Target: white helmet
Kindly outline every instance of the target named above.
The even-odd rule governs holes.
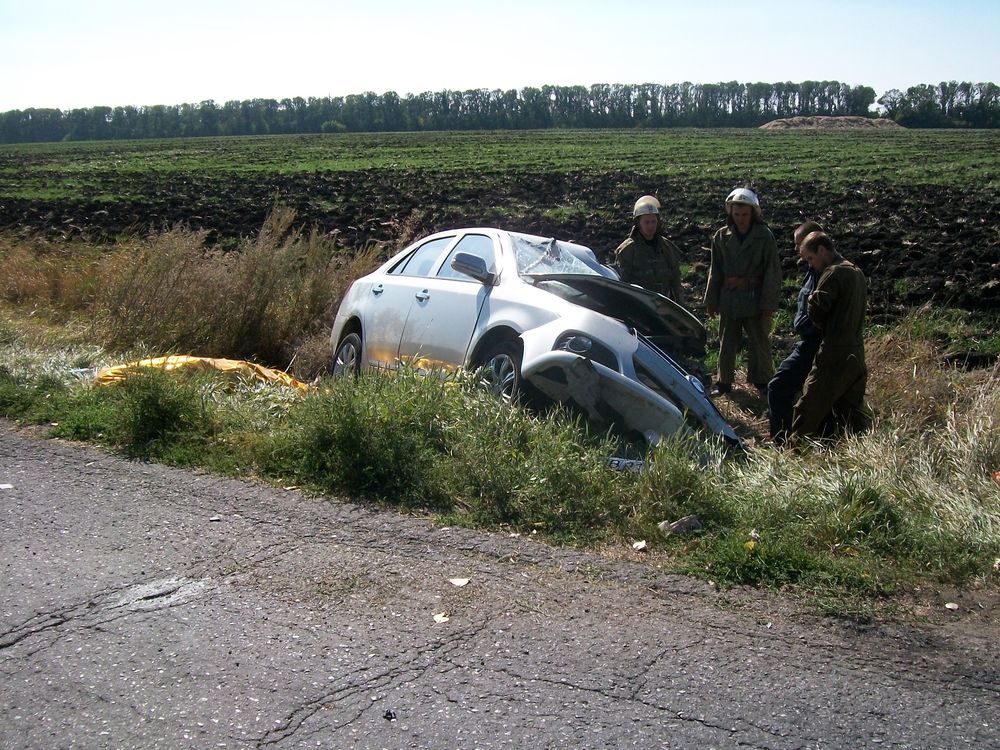
[[[633,214],[633,218],[637,218],[642,215],[648,214],[659,215],[660,203],[653,195],[644,195],[638,199],[634,205]]]
[[[746,188],[735,188],[727,197],[725,203],[726,214],[731,217],[731,208],[732,204],[737,203],[752,206],[754,214],[757,219],[761,219],[761,211],[759,201],[757,195],[752,191]]]

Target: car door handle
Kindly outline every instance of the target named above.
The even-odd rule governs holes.
[[[383,284],[379,284],[375,286],[371,290],[373,295],[377,296],[383,293],[384,289]]]
[[[415,296],[418,301],[425,301],[429,299],[430,295],[428,290],[425,289],[416,293]]]

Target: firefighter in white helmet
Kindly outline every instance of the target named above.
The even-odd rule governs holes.
[[[770,333],[772,315],[778,308],[781,283],[781,271],[775,238],[762,219],[758,196],[751,190],[745,187],[734,189],[727,197],[725,203],[727,224],[716,232],[712,240],[710,268],[704,300],[708,316],[720,315],[719,333],[720,345],[717,383],[711,395],[722,395],[730,392],[734,381],[736,356],[745,334],[747,341],[747,380],[762,394],[766,394],[767,384],[773,373]]]
[[[633,220],[629,237],[616,249],[614,265],[622,281],[658,292],[680,304],[684,305],[680,274],[680,250],[660,232],[659,216],[661,204],[654,196],[644,195],[635,202],[633,210]]]

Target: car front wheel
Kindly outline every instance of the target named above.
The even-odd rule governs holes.
[[[332,373],[334,377],[345,376],[356,376],[361,371],[362,341],[358,333],[352,332],[342,338],[337,348],[333,363]]]
[[[489,347],[481,358],[481,381],[491,392],[509,402],[517,399],[521,391],[521,352],[515,341],[508,339],[497,343]]]

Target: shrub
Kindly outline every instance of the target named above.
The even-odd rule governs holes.
[[[0,234],[0,297],[14,305],[41,306],[52,312],[89,312],[94,333],[103,345],[116,352],[139,348],[156,354],[183,353],[254,360],[292,370],[301,378],[312,379],[328,369],[330,356],[327,338],[338,305],[349,283],[376,265],[382,248],[372,245],[352,254],[340,251],[327,236],[294,228],[295,211],[279,206],[273,210],[256,238],[245,240],[229,253],[207,246],[207,233],[178,228],[144,239],[125,240],[110,249],[76,243],[55,244],[40,238],[17,239]]]
[[[703,526],[714,531],[733,523],[734,503],[717,473],[724,455],[722,446],[705,444],[693,436],[676,436],[662,442],[648,456],[646,471],[641,474],[632,493],[633,505],[630,510],[635,535],[655,539],[660,535],[656,525],[663,521],[672,522],[689,515],[696,515]]]
[[[14,377],[8,368],[0,366],[0,415],[32,422],[43,422],[57,420],[63,411],[64,406],[71,394],[63,381],[51,375],[43,374],[33,378]]]
[[[440,449],[435,430],[436,413],[443,385],[434,379],[407,377],[404,382],[367,373],[356,380],[338,379],[324,381],[318,393],[293,406],[284,425],[264,447],[261,470],[272,475],[288,473],[299,481],[330,492],[345,492],[359,496],[378,499],[404,506],[411,504],[442,506],[447,504],[446,491],[439,481],[437,466]]]
[[[624,490],[635,478],[607,471],[607,460],[619,447],[607,435],[590,433],[585,423],[560,407],[538,417],[519,407],[504,407],[477,386],[473,377],[454,390],[445,417],[448,449],[454,473],[454,496],[468,515],[464,522],[496,527],[502,525],[524,530],[537,530],[565,542],[595,541],[618,533],[627,509],[622,499]]]
[[[185,465],[197,463],[205,444],[215,431],[214,415],[207,401],[202,398],[196,383],[180,382],[169,373],[154,369],[144,369],[131,374],[120,383],[91,390],[89,397],[81,398],[77,406],[85,414],[96,409],[104,415],[100,421],[105,427],[106,441],[118,447],[129,457],[148,459],[158,458]]]

